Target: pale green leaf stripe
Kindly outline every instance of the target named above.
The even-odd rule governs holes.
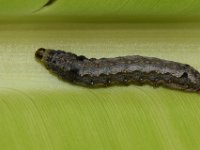
[[[199,24],[137,24],[133,25],[127,24],[67,24],[63,23],[45,24],[28,24],[23,23],[17,24],[5,24],[0,24],[0,107],[0,148],[4,150],[36,150],[40,149],[45,150],[91,150],[95,149],[102,150],[130,150],[134,149],[163,150],[185,150],[189,149],[196,150],[200,149],[199,137],[200,121],[200,95],[170,90],[162,88],[155,89],[149,86],[127,86],[106,88],[94,90],[68,84],[58,79],[47,71],[45,68],[34,59],[34,53],[36,49],[40,47],[62,49],[86,55],[89,57],[110,57],[124,55],[137,54],[156,57],[173,60],[190,64],[200,71],[200,28]]]

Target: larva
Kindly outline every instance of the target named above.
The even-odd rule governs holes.
[[[46,68],[50,70],[66,81],[80,85],[83,85],[89,87],[99,87],[112,85],[123,84],[127,85],[131,84],[135,84],[139,85],[148,84],[154,86],[162,86],[170,88],[175,89],[194,92],[200,92],[200,73],[192,67],[186,64],[170,61],[152,57],[146,57],[137,55],[120,57],[110,58],[102,58],[98,59],[94,58],[88,58],[82,55],[79,56],[74,53],[48,49],[40,48],[35,53],[36,58],[40,60],[46,67]]]

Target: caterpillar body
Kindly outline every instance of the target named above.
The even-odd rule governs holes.
[[[147,57],[136,55],[119,57],[111,58],[102,58],[98,59],[94,58],[88,58],[82,55],[77,55],[73,53],[64,51],[40,48],[36,51],[35,56],[44,64],[46,68],[50,70],[64,80],[72,83],[89,87],[101,87],[113,85],[124,84],[124,85],[135,84],[139,85],[148,84],[156,87],[160,86],[186,91],[196,92],[200,92],[200,73],[195,69],[189,65],[176,62],[172,61],[165,60],[153,57]]]

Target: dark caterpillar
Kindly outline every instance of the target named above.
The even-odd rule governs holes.
[[[145,57],[136,55],[132,56],[119,57],[111,58],[102,58],[98,59],[92,58],[89,59],[82,55],[78,56],[70,52],[66,52],[58,50],[54,50],[41,48],[36,51],[35,56],[50,70],[56,74],[63,79],[72,83],[92,87],[97,87],[113,85],[120,84],[125,84],[127,85],[131,83],[141,85],[145,84],[149,84],[155,86],[161,86],[187,91],[196,92],[200,92],[200,73],[192,67],[186,64],[176,63],[178,62],[169,61],[151,57]]]

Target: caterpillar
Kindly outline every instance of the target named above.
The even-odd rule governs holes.
[[[35,52],[35,57],[49,70],[56,74],[61,78],[66,81],[76,84],[88,87],[102,87],[106,86],[123,84],[124,85],[134,84],[139,85],[149,84],[155,87],[161,86],[169,88],[174,89],[193,92],[200,92],[200,73],[188,64],[184,64],[172,61],[165,60],[153,57],[148,57],[136,55],[119,57],[111,58],[102,58],[98,59],[94,58],[88,58],[82,55],[77,55],[73,53],[59,50],[56,50],[40,48]]]

